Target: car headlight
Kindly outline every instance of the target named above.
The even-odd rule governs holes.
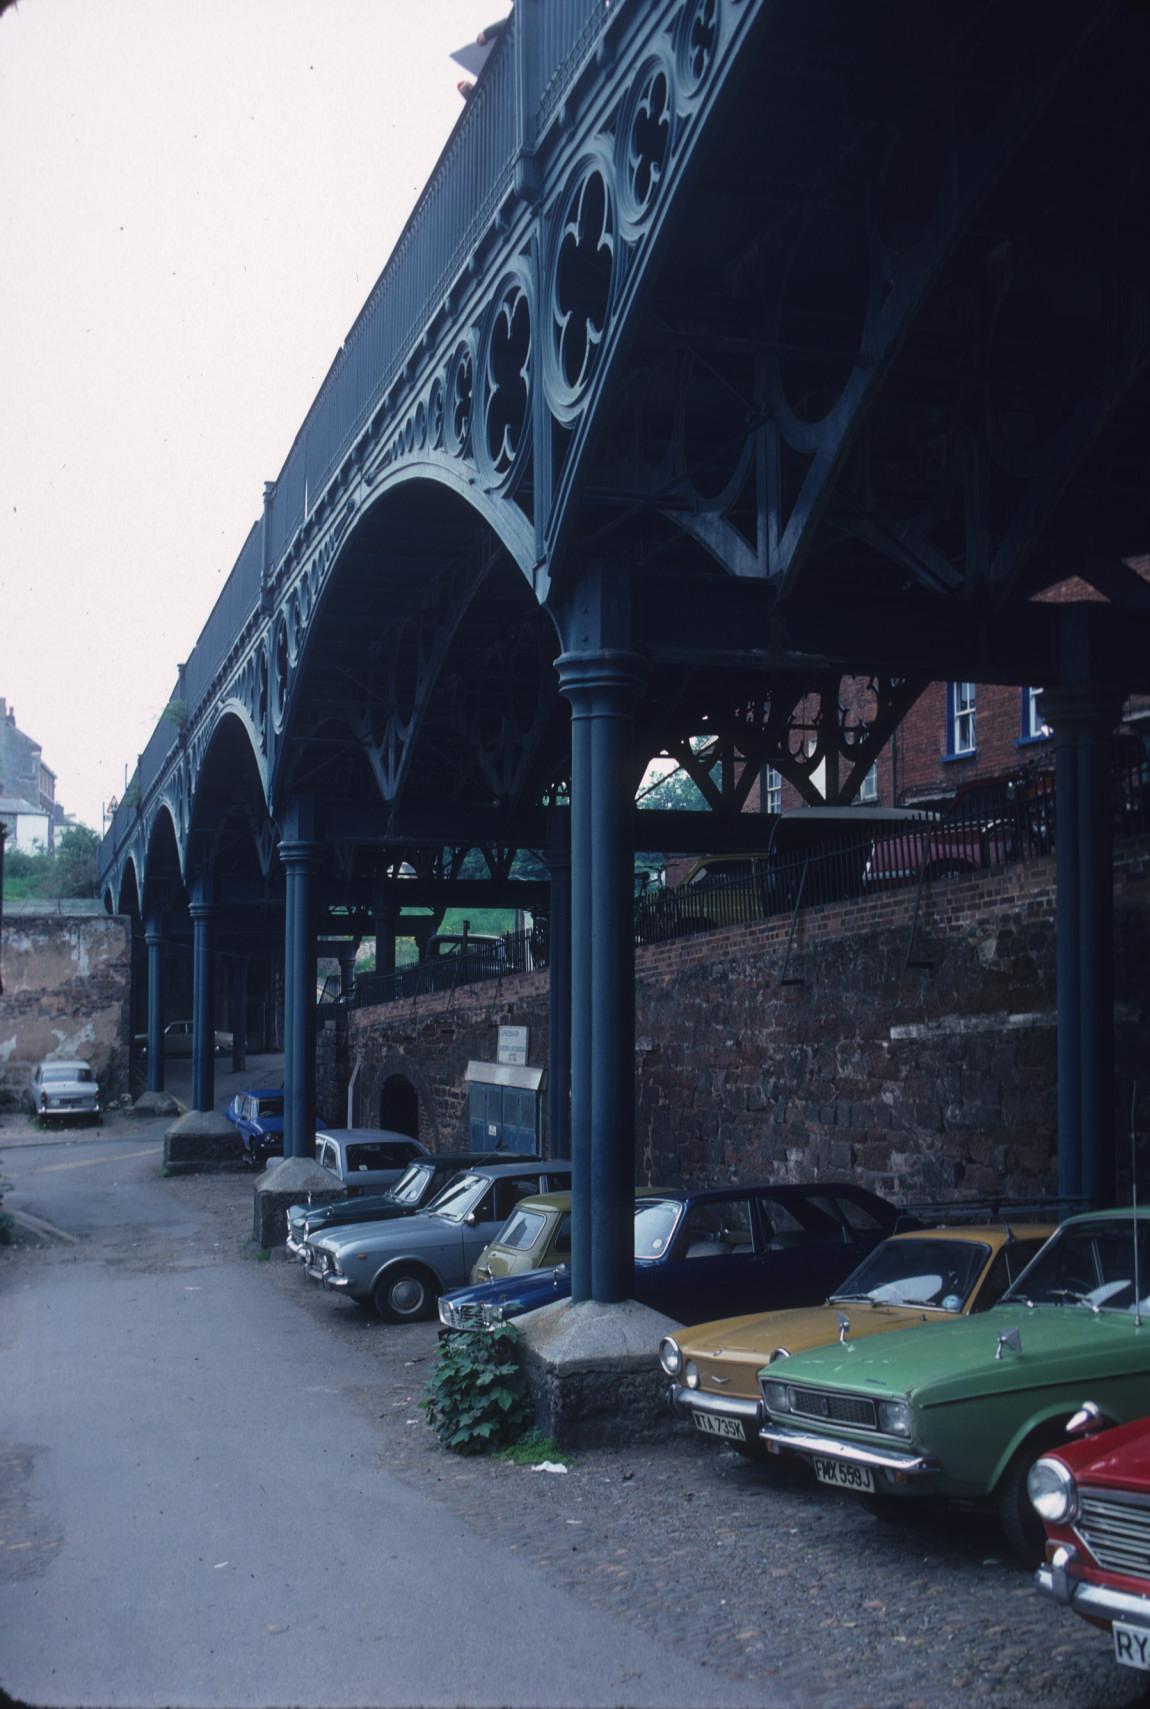
[[[764,1400],[768,1410],[774,1413],[785,1413],[791,1410],[789,1390],[786,1384],[778,1381],[769,1380],[762,1382],[762,1391]]]
[[[886,1434],[906,1438],[911,1437],[911,1410],[908,1401],[881,1401],[878,1406],[879,1429]]]
[[[672,1377],[678,1376],[683,1366],[682,1352],[673,1337],[667,1336],[661,1341],[659,1349],[659,1358],[661,1366],[665,1373]]]
[[[688,1360],[683,1369],[684,1384],[690,1389],[697,1389],[699,1385],[699,1375],[697,1366],[694,1361]]]
[[[1027,1475],[1027,1490],[1032,1504],[1042,1519],[1058,1524],[1070,1522],[1078,1512],[1078,1497],[1076,1481],[1072,1473],[1057,1459],[1043,1457],[1037,1460]]]
[[[441,1297],[438,1303],[438,1315],[441,1322],[445,1327],[455,1329],[459,1328],[455,1304]]]

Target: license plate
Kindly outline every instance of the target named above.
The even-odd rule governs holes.
[[[1150,1629],[1126,1624],[1116,1621],[1112,1625],[1115,1662],[1144,1671],[1150,1671]]]
[[[705,1434],[741,1441],[747,1439],[743,1423],[739,1419],[694,1412],[693,1419],[696,1429]]]
[[[815,1457],[812,1463],[818,1480],[831,1486],[861,1492],[873,1493],[875,1486],[873,1473],[870,1469],[856,1464],[819,1457]]]

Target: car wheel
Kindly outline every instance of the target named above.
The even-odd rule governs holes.
[[[1042,1561],[1045,1543],[1045,1526],[1030,1501],[1027,1489],[1027,1475],[1036,1461],[1050,1444],[1032,1443],[1019,1450],[1000,1482],[997,1498],[999,1518],[1009,1543],[1021,1561],[1032,1568]]]
[[[388,1322],[415,1322],[429,1317],[434,1309],[437,1293],[426,1274],[414,1268],[399,1268],[387,1272],[377,1284],[372,1296],[375,1309],[379,1316]]]

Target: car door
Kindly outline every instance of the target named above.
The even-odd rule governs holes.
[[[857,1239],[842,1217],[833,1198],[820,1194],[789,1193],[760,1195],[759,1212],[764,1234],[764,1271],[762,1309],[773,1309],[821,1303],[857,1264],[873,1242]]]
[[[671,1248],[665,1259],[636,1267],[635,1298],[685,1323],[696,1323],[753,1309],[762,1271],[762,1241],[752,1194],[734,1189],[728,1194],[688,1203],[677,1228]]]

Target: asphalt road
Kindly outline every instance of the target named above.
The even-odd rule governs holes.
[[[757,1704],[782,1700],[686,1657],[637,1625],[546,1580],[515,1548],[493,1542],[387,1464],[386,1431],[411,1429],[391,1411],[382,1419],[357,1352],[320,1317],[306,1316],[226,1227],[158,1173],[160,1123],[140,1132],[62,1137],[0,1148],[13,1204],[75,1237],[6,1251],[0,1274],[0,1684],[17,1701],[40,1705],[156,1706],[617,1705]]]

